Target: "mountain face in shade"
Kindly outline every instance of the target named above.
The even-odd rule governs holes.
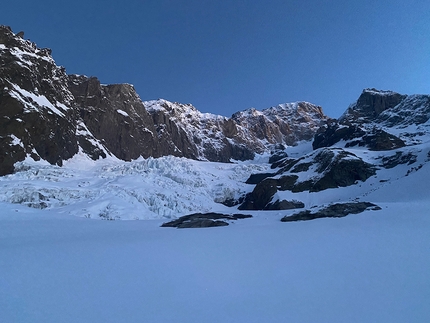
[[[304,102],[284,104],[261,111],[251,109],[236,113],[231,118],[200,112],[193,106],[161,100],[143,102],[131,84],[102,85],[97,78],[77,75],[67,75],[65,69],[56,65],[51,55],[51,49],[39,49],[35,43],[22,38],[22,33],[15,34],[8,26],[0,26],[0,176],[13,172],[15,163],[29,157],[35,160],[45,160],[51,164],[62,165],[63,161],[79,153],[85,154],[94,159],[105,158],[109,155],[127,161],[141,157],[157,157],[170,155],[201,160],[228,162],[233,159],[238,160],[252,159],[255,154],[270,150],[274,144],[293,145],[300,141],[311,139],[315,133],[327,120],[320,107]]]

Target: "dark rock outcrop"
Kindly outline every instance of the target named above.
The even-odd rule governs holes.
[[[374,166],[365,162],[360,158],[349,152],[339,149],[324,149],[315,156],[315,160],[317,163],[317,167],[316,171],[322,176],[317,176],[309,190],[311,192],[316,192],[331,188],[344,187],[352,185],[360,181],[366,181],[371,176],[375,175],[376,171]]]
[[[258,182],[258,174],[253,174],[248,181],[257,183],[252,192],[246,195],[243,202],[238,208],[242,210],[267,210],[297,208],[305,207],[303,203],[299,201],[274,200],[275,194],[279,191],[290,191],[294,193],[307,191],[312,192],[319,192],[327,189],[350,186],[365,181],[370,177],[376,174],[376,167],[364,161],[360,158],[350,152],[341,149],[329,148],[324,148],[297,159],[290,158],[286,158],[277,162],[279,169],[275,176],[269,177],[267,173],[260,174],[265,178]],[[307,173],[306,180],[299,180],[299,173]]]
[[[401,164],[406,164],[410,165],[415,163],[417,160],[417,156],[411,153],[412,152],[404,153],[400,151],[399,151],[394,154],[395,155],[382,157],[382,166],[387,169],[390,169],[395,167]]]
[[[278,190],[277,186],[278,184],[277,179],[267,178],[256,185],[253,191],[246,196],[244,201],[239,207],[240,210],[264,210],[269,203],[271,202],[273,197]]]
[[[120,159],[128,161],[140,157],[158,157],[169,151],[165,144],[159,142],[153,122],[132,85],[126,84],[101,85],[99,80],[93,76],[89,78],[85,76],[69,75],[68,86],[76,101],[80,116],[83,122],[91,134],[111,153]],[[89,154],[92,150],[85,152]]]
[[[67,87],[67,76],[63,68],[56,66],[49,54],[51,50],[45,49],[38,49],[34,43],[27,41],[16,35],[8,27],[0,26],[0,162],[0,176],[13,171],[15,162],[24,160],[27,155],[36,160],[43,159],[52,164],[62,165],[63,160],[70,158],[78,152],[78,146],[76,138],[76,111],[71,108],[73,97]]]
[[[364,123],[373,121],[383,112],[396,106],[401,103],[401,101],[407,97],[406,95],[402,95],[398,93],[390,91],[385,91],[373,89],[365,89],[356,102],[349,107],[345,113],[339,120],[342,123]]]
[[[335,218],[344,217],[350,214],[357,214],[369,209],[374,210],[380,210],[381,208],[373,203],[367,202],[350,202],[348,203],[338,203],[330,205],[315,212],[308,210],[302,211],[298,213],[292,215],[286,216],[281,219],[282,222],[286,222],[301,221],[311,220],[321,218]]]
[[[226,226],[229,224],[224,220],[231,221],[241,219],[249,218],[253,217],[251,215],[239,214],[227,215],[219,213],[196,213],[189,215],[183,216],[175,220],[162,224],[161,227],[191,228],[217,227],[220,226]]]
[[[370,130],[366,130],[358,125],[342,125],[336,122],[332,122],[329,126],[321,128],[314,138],[312,145],[314,149],[325,147],[329,147],[334,145],[341,141],[345,142],[344,147],[365,146],[369,148],[369,150],[376,151],[380,151],[397,149],[405,146],[405,142],[396,136],[388,133],[381,129],[374,128]]]

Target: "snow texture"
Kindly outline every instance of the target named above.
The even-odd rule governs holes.
[[[197,161],[173,157],[153,158],[124,162],[109,156],[104,160],[93,161],[83,154],[78,154],[61,168],[29,159],[17,165],[17,172],[0,178],[0,322],[394,322],[428,322],[430,318],[430,252],[430,202],[427,185],[430,180],[430,146],[422,143],[420,147],[406,147],[402,154],[410,153],[416,156],[413,163],[403,163],[389,169],[381,167],[376,176],[359,185],[314,193],[298,193],[278,192],[279,197],[304,201],[307,207],[338,201],[362,200],[377,203],[383,210],[366,212],[339,219],[322,219],[303,222],[281,223],[279,219],[295,211],[246,211],[254,218],[237,221],[224,228],[179,230],[159,227],[167,219],[194,212],[216,211],[226,213],[237,213],[236,208],[228,208],[217,202],[249,192],[253,186],[244,183],[250,173],[269,172],[268,156],[260,156],[252,161],[225,164]],[[351,150],[360,158],[382,162],[381,152],[368,152],[364,148]],[[287,148],[290,157],[310,155],[310,143]],[[85,218],[110,219],[149,219],[145,221],[96,221]],[[384,155],[396,156],[394,151]]]

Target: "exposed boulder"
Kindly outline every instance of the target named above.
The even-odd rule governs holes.
[[[247,179],[246,184],[257,184],[261,182],[263,180],[269,177],[272,177],[277,174],[271,173],[258,173],[254,174],[251,174],[249,178]]]
[[[348,203],[338,203],[330,205],[315,212],[308,210],[303,211],[296,213],[292,215],[286,216],[281,219],[281,222],[285,222],[302,221],[311,220],[319,218],[334,218],[344,217],[350,214],[357,214],[362,212],[366,210],[380,210],[381,208],[373,203],[367,202],[350,202]]]
[[[352,185],[360,181],[365,181],[376,173],[376,170],[374,166],[363,161],[362,159],[351,153],[343,150],[323,150],[315,156],[315,160],[317,163],[317,172],[322,176],[317,176],[313,182],[312,187],[308,190],[311,192],[316,192],[331,188],[344,187]]]
[[[295,200],[278,200],[273,203],[269,203],[265,208],[265,210],[288,210],[293,209],[304,208],[305,206],[303,202]]]
[[[293,192],[299,192],[304,191],[317,192],[331,188],[344,187],[355,184],[359,181],[365,181],[371,176],[375,175],[376,171],[375,166],[365,162],[360,158],[352,153],[342,149],[326,148],[313,153],[295,165],[295,168],[300,168],[300,164],[305,164],[303,171],[308,172],[310,162],[314,171],[314,176],[310,176],[306,181],[297,181],[291,186],[292,181],[290,180],[288,188]],[[292,174],[293,170],[291,170],[288,173]],[[312,161],[305,161],[310,159]]]
[[[239,207],[240,210],[264,210],[269,203],[271,202],[273,197],[278,190],[277,186],[278,184],[277,179],[267,178],[256,185],[253,191],[246,196],[244,201]]]
[[[231,221],[240,219],[251,218],[251,215],[239,214],[227,215],[219,213],[197,213],[183,216],[175,220],[162,224],[161,227],[191,228],[197,228],[212,227],[225,226],[229,225],[227,221]]]

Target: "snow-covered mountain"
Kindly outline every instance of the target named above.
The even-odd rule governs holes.
[[[366,89],[338,120],[326,118],[320,107],[306,102],[283,104],[261,111],[250,109],[236,113],[230,118],[208,113],[202,113],[190,104],[173,103],[165,100],[142,101],[130,84],[101,85],[97,78],[78,75],[66,75],[64,68],[56,66],[49,49],[40,49],[3,25],[0,29],[1,91],[0,110],[1,174],[11,174],[1,178],[0,200],[43,209],[52,209],[85,217],[115,219],[174,218],[190,213],[216,211],[228,213],[235,209],[251,211],[309,209],[337,202],[349,203],[426,167],[429,157],[430,96],[426,95],[403,95],[390,91]],[[202,163],[197,160],[217,163]]]
[[[236,113],[230,118],[200,112],[191,105],[160,100],[143,102],[130,84],[101,85],[98,78],[66,74],[63,68],[56,66],[49,49],[41,49],[4,26],[0,26],[0,199],[0,322],[405,322],[429,322],[430,225],[428,183],[430,179],[430,95],[404,95],[389,91],[366,89],[338,120],[328,119],[319,107],[305,102],[284,104],[261,111],[250,109]],[[206,230],[173,230],[168,227],[188,228],[224,226]],[[87,219],[145,221],[92,221]]]
[[[14,34],[9,27],[0,26],[0,147],[0,175],[12,173],[16,162],[22,161],[28,156],[35,160],[44,160],[52,164],[60,165],[80,152],[95,160],[112,156],[127,161],[139,158],[158,157],[171,155],[201,160],[228,162],[232,160],[250,160],[257,153],[269,151],[271,144],[293,145],[302,140],[309,140],[320,126],[326,123],[327,118],[319,107],[308,103],[285,104],[262,111],[251,110],[238,113],[231,118],[200,112],[192,106],[163,100],[142,102],[132,85],[128,84],[102,85],[97,78],[78,75],[67,75],[64,68],[56,65],[49,49],[39,49],[34,42],[23,39],[21,34]]]

